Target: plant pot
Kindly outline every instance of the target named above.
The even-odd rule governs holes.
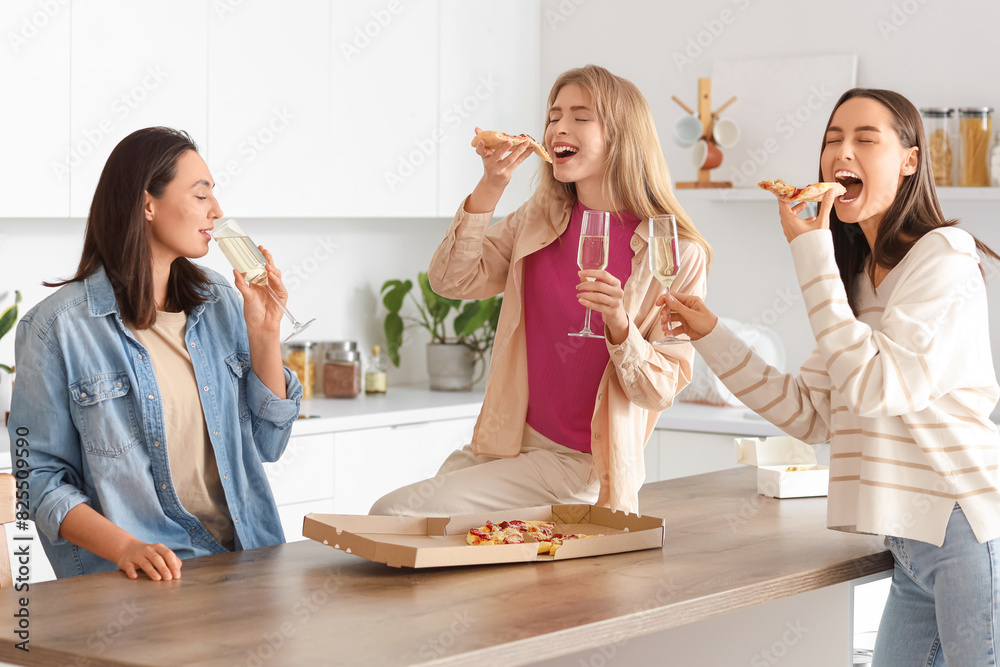
[[[470,391],[475,382],[473,378],[477,359],[477,355],[465,345],[453,343],[430,343],[427,347],[427,366],[430,379],[430,389],[440,391]]]

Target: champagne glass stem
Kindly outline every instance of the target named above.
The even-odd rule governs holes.
[[[263,286],[274,301],[282,310],[294,327],[300,326],[298,321],[296,319],[279,299],[268,283],[264,283]]]
[[[587,307],[584,326],[583,331],[588,333],[592,333],[590,328],[591,316],[591,309]]]

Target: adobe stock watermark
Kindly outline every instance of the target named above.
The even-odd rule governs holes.
[[[312,251],[304,257],[295,262],[283,272],[282,277],[284,283],[289,292],[295,291],[320,269],[322,265],[333,258],[340,246],[333,235],[329,235],[315,237]]]
[[[800,621],[785,621],[785,628],[780,637],[769,646],[762,649],[751,657],[750,667],[770,667],[779,663],[789,653],[789,649],[799,643],[804,635],[809,632],[809,628],[804,626]]]
[[[290,607],[291,620],[283,621],[270,632],[261,633],[261,641],[254,646],[247,648],[243,662],[244,667],[262,667],[277,654],[296,633],[309,623],[315,614],[332,600],[335,593],[343,587],[343,577],[340,566],[322,580],[322,584],[297,600]]]
[[[587,0],[561,0],[555,9],[549,9],[545,11],[544,16],[551,30],[554,30],[569,19],[577,10],[581,6],[587,2]]]
[[[169,75],[158,65],[146,66],[135,85],[131,86],[115,98],[110,107],[110,116],[105,116],[95,126],[86,128],[81,132],[82,138],[70,146],[64,160],[52,162],[52,169],[60,183],[68,176],[72,169],[80,165],[115,129],[118,124],[126,120],[162,83]]]
[[[389,0],[385,8],[371,11],[371,19],[360,26],[355,26],[352,37],[350,41],[341,41],[338,46],[346,62],[350,63],[354,58],[360,56],[385,29],[392,23],[393,19],[403,11],[403,6],[399,0]]]
[[[888,17],[877,20],[876,25],[883,39],[887,41],[907,23],[929,0],[905,0],[902,2],[893,4]]]
[[[479,77],[478,84],[473,92],[447,109],[437,127],[428,136],[412,140],[414,148],[407,153],[399,155],[395,170],[384,170],[384,179],[389,191],[393,192],[411,176],[435,154],[439,146],[447,140],[449,135],[441,126],[446,126],[455,130],[471,118],[472,114],[479,109],[482,103],[489,99],[501,84],[491,75]]]
[[[60,12],[63,7],[69,6],[70,0],[39,0],[38,5],[39,9],[23,17],[16,31],[7,32],[8,41],[15,54],[31,40],[35,38]]]
[[[427,660],[434,660],[443,656],[453,647],[460,636],[466,633],[476,620],[471,615],[471,611],[467,608],[460,613],[454,612],[452,622],[434,638],[430,639],[420,646],[417,652],[418,656]]]
[[[223,20],[238,8],[244,4],[245,0],[211,0],[211,6],[219,18]]]
[[[703,20],[701,26],[703,28],[688,38],[682,51],[673,51],[672,58],[678,72],[682,72],[708,51],[712,46],[724,33],[728,27],[737,21],[737,14],[731,9],[725,8],[715,17]],[[752,0],[731,0],[738,10],[745,11],[750,5]]]
[[[225,189],[242,170],[268,148],[271,143],[292,124],[296,117],[284,106],[280,108],[274,107],[270,116],[258,130],[246,136],[237,149],[240,159],[228,159],[222,169],[215,172],[216,187],[220,190]]]
[[[759,172],[765,166],[772,156],[778,153],[785,144],[814,117],[816,113],[824,109],[828,102],[834,98],[834,93],[824,84],[810,86],[801,103],[795,107],[788,110],[776,119],[773,127],[775,134],[764,139],[756,145],[745,149],[746,158],[737,164],[732,164],[729,169],[728,180],[732,181],[734,188],[744,187],[756,181],[760,176]],[[731,194],[729,189],[722,189],[721,196],[724,202]]]

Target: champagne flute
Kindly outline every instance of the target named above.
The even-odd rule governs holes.
[[[578,266],[581,270],[594,269],[605,270],[608,264],[609,244],[609,222],[610,216],[609,212],[588,210],[584,211],[578,252]],[[591,309],[587,308],[585,321],[583,329],[579,332],[567,334],[572,336],[603,339],[605,335],[592,332],[590,328],[591,314]],[[588,281],[594,281],[594,278],[587,278]]]
[[[276,295],[268,283],[266,268],[267,261],[258,248],[232,218],[216,225],[212,233],[213,237],[233,267],[241,273],[248,284],[263,287],[282,310],[293,326],[293,331],[282,340],[286,342],[301,333],[314,322],[315,318],[303,323],[298,322]]]
[[[679,250],[675,216],[671,214],[653,216],[649,220],[649,236],[648,255],[651,272],[661,284],[669,296],[671,286],[679,271]],[[690,339],[678,337],[668,333],[661,339],[651,343],[655,345],[666,344],[690,343]]]

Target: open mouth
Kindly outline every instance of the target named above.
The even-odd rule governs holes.
[[[211,233],[213,230],[213,228],[208,228],[206,229],[199,230],[199,231],[206,239],[211,240],[212,238]]]
[[[854,202],[860,195],[863,189],[863,180],[855,173],[849,170],[842,170],[835,171],[834,176],[837,182],[846,188],[846,193],[838,198],[838,201],[844,204],[849,204]]]
[[[572,157],[580,151],[577,147],[567,144],[561,143],[553,145],[553,154],[557,160],[564,160]]]

